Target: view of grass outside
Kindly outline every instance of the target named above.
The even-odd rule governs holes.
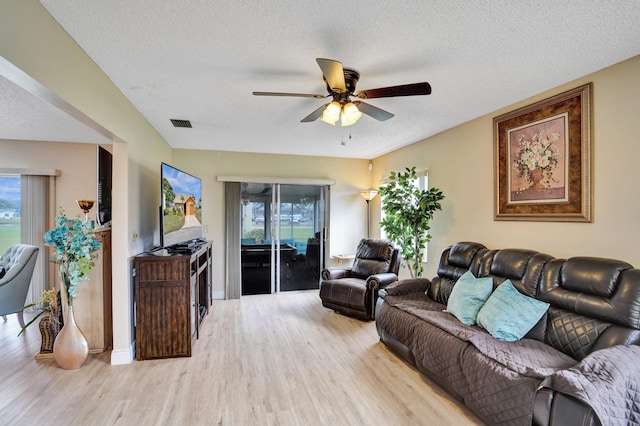
[[[7,248],[14,244],[20,243],[20,219],[0,219],[0,254],[4,252]]]
[[[305,224],[299,223],[290,225],[286,224],[282,225],[280,229],[280,239],[293,239],[296,241],[307,241],[307,239],[313,237],[314,233],[312,224]]]
[[[292,240],[302,243],[306,243],[308,239],[314,237],[314,228],[312,219],[314,212],[314,207],[312,203],[282,203],[280,218],[280,240]],[[245,239],[255,238],[256,243],[260,244],[266,237],[269,233],[265,232],[265,224],[269,222],[265,216],[265,206],[264,202],[249,202],[247,207],[250,212],[250,220],[243,224],[242,229],[242,238]],[[271,210],[275,210],[275,206],[271,206]],[[275,236],[275,231],[272,231],[271,235]]]
[[[293,224],[282,224],[280,230],[280,239],[293,239],[300,242],[306,242],[308,238],[312,238],[314,235],[312,223],[295,223]],[[255,237],[257,242],[264,238],[264,223],[252,223],[243,234],[242,238],[246,238]]]
[[[20,199],[21,201],[20,190],[21,181],[19,175],[0,175],[0,255],[9,247],[14,244],[20,243]]]

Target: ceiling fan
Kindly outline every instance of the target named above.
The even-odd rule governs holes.
[[[313,122],[319,118],[323,121],[333,125],[340,119],[342,127],[354,124],[364,113],[379,121],[385,121],[395,116],[391,113],[361,101],[360,99],[367,99],[404,96],[427,95],[431,94],[431,87],[429,83],[425,82],[401,85],[367,90],[355,91],[360,75],[357,71],[349,68],[344,68],[341,62],[329,59],[317,58],[316,60],[323,74],[323,78],[329,95],[315,94],[270,92],[252,92],[257,96],[280,96],[325,98],[332,96],[332,101],[319,107],[310,114],[301,120],[301,122]],[[351,96],[357,98],[357,100],[351,100]]]

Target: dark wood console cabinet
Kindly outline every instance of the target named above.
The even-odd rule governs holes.
[[[200,325],[207,314],[211,305],[212,286],[211,277],[212,251],[210,242],[204,242],[190,254],[178,254],[165,250],[143,253],[134,257],[134,274],[136,309],[136,360],[175,357],[190,357],[192,345],[199,336]]]

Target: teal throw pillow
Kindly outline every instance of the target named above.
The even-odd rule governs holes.
[[[477,315],[477,323],[491,334],[495,339],[506,341],[516,341],[521,339],[535,326],[550,306],[549,304],[525,295],[519,292],[508,279],[495,290]]]
[[[476,324],[476,320],[477,314],[490,296],[493,289],[493,280],[491,277],[477,278],[469,271],[468,271],[460,277],[453,288],[448,300],[447,311],[453,315],[463,323],[470,326]]]

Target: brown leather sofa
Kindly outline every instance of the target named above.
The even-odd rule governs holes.
[[[365,321],[374,319],[375,306],[379,290],[393,282],[397,281],[401,257],[398,250],[389,241],[382,239],[363,239],[359,242],[352,268],[340,268],[324,269],[321,274],[320,295],[323,306],[343,314]]]
[[[483,244],[463,242],[446,249],[442,254],[437,274],[432,280],[416,279],[397,281],[381,291],[376,310],[376,326],[382,342],[424,374],[447,390],[489,424],[580,425],[637,424],[640,420],[640,270],[618,260],[589,257],[558,259],[532,250],[514,249],[488,250]],[[498,341],[478,325],[466,326],[446,310],[450,295],[459,278],[469,270],[476,277],[492,277],[494,291],[508,279],[520,293],[550,305],[536,325],[520,340],[513,342]]]

